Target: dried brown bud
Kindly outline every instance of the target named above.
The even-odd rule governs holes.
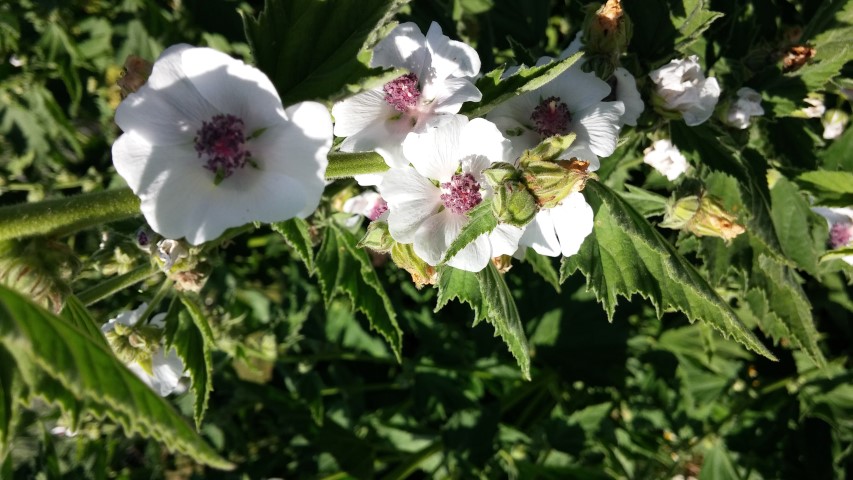
[[[126,60],[122,71],[122,75],[116,82],[121,89],[122,99],[128,95],[137,91],[145,84],[152,71],[153,67],[152,63],[142,58],[135,55],[129,55]]]
[[[816,51],[814,48],[804,45],[795,45],[788,49],[788,50],[783,58],[783,72],[787,73],[795,71],[803,66],[816,55]]]

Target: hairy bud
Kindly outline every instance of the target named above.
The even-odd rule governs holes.
[[[712,236],[721,238],[728,241],[745,232],[744,227],[736,223],[736,217],[725,211],[719,201],[708,195],[697,196],[693,195],[681,198],[669,203],[667,207],[663,222],[659,223],[661,227],[673,229],[686,230],[698,236]]]
[[[574,159],[570,160],[560,160],[555,162],[539,161],[529,163],[523,172],[524,181],[535,197],[539,207],[547,209],[555,207],[566,197],[572,193],[583,190],[589,177],[588,169],[589,163],[581,160]]]
[[[391,249],[391,258],[397,266],[407,271],[411,276],[416,288],[420,289],[425,285],[434,285],[437,280],[437,274],[435,268],[431,266],[415,254],[412,244],[404,244],[396,243]]]
[[[509,180],[495,187],[494,195],[492,205],[492,209],[495,216],[500,222],[519,227],[523,227],[532,221],[539,209],[535,197],[526,187],[522,181]]]
[[[361,239],[357,245],[360,249],[366,247],[374,251],[382,253],[386,253],[390,252],[395,243],[389,232],[387,222],[375,221],[369,224],[365,236]]]

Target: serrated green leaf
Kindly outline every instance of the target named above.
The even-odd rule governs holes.
[[[683,312],[691,322],[701,320],[767,358],[776,359],[753,334],[740,321],[732,309],[684,257],[679,254],[645,219],[609,188],[597,182],[589,182],[583,192],[595,212],[593,233],[584,242],[579,253],[571,257],[564,258],[561,270],[561,280],[565,280],[571,273],[580,270],[586,277],[587,283],[612,320],[619,296],[629,298],[636,293],[652,301],[659,316],[665,310],[673,309]]]
[[[835,1],[837,2],[823,2],[831,4],[821,9],[823,14],[815,16],[810,24],[806,26],[806,31],[811,34],[822,32],[807,39],[810,46],[814,47],[816,51],[814,59],[791,75],[802,79],[809,91],[820,90],[833,78],[841,74],[842,67],[848,62],[853,60],[853,45],[850,40],[853,36],[853,3],[849,2]],[[828,21],[830,10],[834,10],[833,21]]]
[[[661,215],[665,213],[668,198],[658,194],[630,185],[625,185],[627,192],[620,192],[620,196],[624,199],[643,216],[646,217]]]
[[[825,220],[811,211],[810,205],[791,182],[781,176],[771,190],[771,198],[773,207],[772,216],[777,234],[781,244],[783,252],[801,268],[811,274],[817,276],[818,260],[828,236],[827,228]]]
[[[709,449],[705,452],[705,456],[702,468],[699,475],[699,480],[739,480],[742,478],[733,463],[729,453],[724,444],[722,439],[717,439]]]
[[[196,428],[200,429],[204,414],[207,408],[210,393],[213,389],[212,378],[213,374],[212,349],[214,345],[213,333],[201,309],[192,299],[185,295],[180,295],[180,301],[186,309],[179,309],[177,316],[168,320],[167,345],[172,345],[181,359],[192,381],[191,389],[194,395],[194,419]]]
[[[360,52],[372,41],[377,29],[388,24],[403,2],[394,0],[361,0],[357,2],[341,0],[266,0],[264,9],[257,18],[244,16],[243,21],[245,32],[258,67],[270,77],[285,106],[304,100],[327,99],[341,92],[347,86],[374,72],[358,59]]]
[[[722,17],[722,13],[709,10],[708,6],[709,2],[702,0],[684,0],[682,7],[671,11],[671,19],[678,32],[676,39],[675,50],[685,53],[692,44],[699,39],[715,20]]]
[[[457,269],[447,266],[437,268],[438,280],[437,279],[438,290],[436,306],[434,311],[437,312],[443,308],[449,301],[455,299],[461,302],[468,303],[474,312],[474,325],[478,324],[481,320],[485,319],[488,308],[480,291],[480,287],[479,282],[475,273]]]
[[[550,257],[538,254],[532,248],[528,248],[525,254],[524,261],[530,265],[534,272],[541,276],[544,280],[554,287],[557,292],[560,292],[560,283],[559,274],[555,268]]]
[[[458,235],[449,246],[441,263],[443,264],[451,259],[470,243],[483,234],[488,234],[497,227],[498,221],[492,210],[492,202],[489,200],[485,200],[468,212],[469,221],[463,226]]]
[[[64,308],[61,313],[62,317],[87,334],[90,339],[108,348],[109,347],[105,337],[99,327],[99,323],[94,320],[82,302],[75,295],[70,295],[65,298]]]
[[[483,116],[495,107],[513,97],[536,89],[546,84],[564,72],[583,56],[579,53],[568,58],[536,67],[522,67],[514,74],[504,79],[500,79],[505,70],[505,66],[500,67],[486,74],[475,83],[482,94],[481,102],[464,104],[460,113],[473,118]]]
[[[29,387],[52,401],[59,396],[75,399],[80,407],[100,417],[108,416],[122,425],[128,435],[135,433],[161,441],[169,448],[185,454],[199,462],[221,469],[231,469],[233,465],[221,457],[197,435],[185,420],[179,416],[167,402],[149,388],[131,372],[105,346],[90,339],[85,332],[61,318],[31,303],[7,288],[0,286],[0,343],[12,354],[21,372],[36,371],[53,382],[54,393],[39,391],[45,385],[28,383]],[[74,408],[67,400],[64,406]]]
[[[846,171],[834,171],[818,170],[801,174],[796,179],[797,184],[811,193],[814,198],[814,204],[819,205],[846,207],[853,204],[853,173]]]
[[[271,224],[272,230],[282,235],[287,243],[292,247],[300,259],[305,265],[309,273],[312,273],[314,268],[314,257],[313,246],[307,223],[304,219],[298,218],[294,218],[283,222],[276,222]]]
[[[791,338],[791,333],[788,327],[770,307],[767,297],[767,293],[763,289],[753,288],[746,293],[745,300],[749,310],[749,315],[751,315],[757,325],[778,344],[784,339]]]
[[[828,148],[822,151],[818,154],[822,167],[827,170],[838,170],[850,172],[853,171],[853,155],[849,155],[849,151],[853,151],[853,128],[847,128],[840,137],[832,141]]]
[[[500,336],[519,365],[524,379],[530,380],[530,359],[528,343],[515,302],[503,277],[491,261],[487,267],[476,274],[479,284],[481,294],[488,308],[486,319],[495,329],[495,335]]]
[[[333,222],[329,222],[321,245],[316,258],[316,271],[327,307],[338,293],[349,296],[353,309],[362,312],[367,318],[372,330],[383,336],[400,362],[401,356],[402,332],[397,322],[394,308],[372,265],[370,258],[365,251],[356,247],[358,240],[352,233]]]
[[[820,367],[825,366],[826,362],[818,344],[818,334],[812,315],[812,307],[808,299],[798,282],[792,269],[759,252],[753,275],[753,283],[764,290],[771,310],[784,322],[791,334],[791,339],[805,351],[816,365]]]

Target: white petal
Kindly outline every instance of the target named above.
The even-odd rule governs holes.
[[[461,134],[460,156],[465,157],[472,155],[481,156],[487,158],[490,163],[501,162],[512,162],[515,158],[511,158],[512,152],[512,147],[511,142],[505,139],[495,124],[487,120],[480,118],[474,118],[463,127]]]
[[[429,64],[429,53],[426,47],[426,38],[415,23],[407,22],[397,26],[374,47],[373,54],[370,64],[371,67],[398,68],[405,68],[422,78],[421,67]]]
[[[142,367],[136,363],[130,363],[125,366],[132,372],[146,385],[159,393],[159,384],[155,386],[154,378]]]
[[[553,222],[551,218],[551,210],[541,210],[530,224],[527,225],[521,238],[519,241],[519,245],[533,248],[537,253],[548,256],[559,256],[561,252],[560,244],[556,234]]]
[[[470,80],[463,78],[448,78],[448,79],[429,85],[423,92],[424,97],[431,98],[431,108],[434,113],[454,114],[459,112],[464,102],[476,102],[481,100],[482,94]]]
[[[584,141],[575,140],[569,148],[559,155],[559,159],[570,159],[575,158],[589,163],[587,170],[591,172],[600,169],[600,161],[597,155],[596,156]]]
[[[531,125],[531,115],[542,99],[538,91],[526,93],[513,97],[498,105],[486,114],[486,118],[491,121],[498,123],[497,119],[500,117],[508,117],[522,125]]]
[[[564,59],[569,57],[580,51],[584,45],[583,46],[582,37],[583,32],[579,31],[576,35],[572,41],[563,52],[562,51],[558,59]]]
[[[491,246],[491,257],[496,257],[502,255],[512,255],[518,248],[520,240],[526,229],[505,224],[500,224],[488,235],[488,239]]]
[[[606,157],[612,154],[616,147],[620,126],[620,119],[625,110],[624,104],[618,102],[601,102],[586,110],[577,113],[577,119],[573,119],[572,128],[577,134],[579,140],[588,143],[591,150],[598,156]]]
[[[463,156],[460,148],[463,129],[468,122],[467,118],[461,115],[457,115],[440,127],[432,129],[423,134],[410,133],[403,143],[403,152],[405,157],[420,174],[428,178],[444,182],[449,181],[459,167]]]
[[[184,365],[180,358],[178,357],[174,348],[169,351],[169,356],[165,356],[162,348],[152,356],[152,369],[153,373],[152,386],[155,390],[159,390],[160,396],[166,396],[174,392],[178,389],[184,369]]]
[[[447,265],[458,269],[473,272],[478,272],[484,269],[487,265],[491,258],[491,249],[487,235],[483,234],[470,243],[447,262]]]
[[[699,101],[683,112],[684,120],[688,126],[696,126],[706,121],[712,115],[721,92],[720,88],[715,78],[711,77],[706,80],[703,85],[699,94]]]
[[[413,243],[415,253],[427,263],[434,266],[440,263],[450,244],[458,235],[460,230],[468,221],[467,216],[456,214],[447,209],[436,214],[432,215],[423,222],[417,230]]]
[[[621,123],[629,125],[636,125],[636,121],[644,110],[644,104],[641,96],[637,88],[635,78],[625,69],[621,67],[617,67],[614,72],[616,80],[616,99],[624,103],[625,111],[621,118]]]
[[[537,145],[541,140],[541,136],[536,132],[529,129],[511,117],[501,116],[495,117],[487,116],[488,119],[494,123],[504,137],[510,141],[512,149],[508,156],[514,160],[522,155],[524,151]]]
[[[404,116],[396,120],[377,121],[358,132],[346,138],[339,146],[341,152],[367,152],[374,151],[380,155],[391,168],[398,168],[409,165],[403,154],[402,144],[407,135],[411,132],[413,125],[410,118]]]
[[[389,216],[388,221],[389,231],[394,239],[401,243],[412,243],[418,228],[426,219],[434,214],[442,204],[440,197],[441,190],[411,167],[405,167],[400,169],[391,170],[379,187],[379,192],[386,201],[389,208]]]
[[[283,115],[283,109],[279,95],[269,78],[259,70],[212,48],[193,48],[181,51],[182,65],[185,73],[196,89],[220,112],[237,116],[243,120],[248,131],[252,132],[278,123]]]
[[[384,100],[384,91],[380,88],[365,91],[334,104],[332,111],[335,123],[334,134],[339,137],[347,137],[365,129],[372,124],[383,121],[395,115],[396,110]]]
[[[479,73],[481,65],[479,57],[475,49],[461,41],[450,40],[448,36],[443,35],[440,27],[436,22],[432,22],[426,36],[427,45],[432,54],[432,72],[438,80],[450,77],[473,77]]]
[[[551,209],[551,216],[560,245],[562,255],[566,257],[576,254],[580,248],[585,238],[593,231],[593,210],[587,203],[581,192],[575,192],[566,197],[559,205]]]
[[[559,97],[567,106],[573,116],[578,112],[592,106],[601,101],[610,94],[611,88],[607,83],[596,77],[594,73],[581,70],[580,65],[576,64],[550,82],[532,93],[538,93],[538,97],[545,98],[552,96]]]

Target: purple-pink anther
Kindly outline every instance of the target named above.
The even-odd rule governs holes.
[[[198,131],[194,140],[195,148],[199,158],[206,157],[205,168],[214,172],[221,178],[227,178],[236,170],[245,166],[251,158],[251,154],[246,148],[246,139],[244,133],[244,121],[238,117],[228,114],[220,114],[212,117],[210,121],[203,122],[202,128]]]
[[[384,199],[379,198],[370,212],[368,216],[369,220],[373,221],[380,217],[384,213],[388,210],[388,206]]]
[[[389,82],[384,85],[383,90],[385,94],[384,98],[387,103],[392,106],[398,111],[403,113],[407,112],[416,105],[421,95],[418,85],[418,77],[413,73],[409,73]]]
[[[849,245],[853,239],[853,224],[844,222],[833,224],[830,230],[830,245],[832,249],[845,247]]]
[[[480,203],[482,200],[479,184],[470,173],[455,174],[449,182],[442,183],[441,187],[444,191],[440,197],[446,208],[457,214],[464,214]]]
[[[551,97],[542,100],[538,106],[532,111],[531,120],[535,125],[535,130],[545,138],[557,135],[564,135],[570,132],[571,114],[567,105],[558,97]]]

